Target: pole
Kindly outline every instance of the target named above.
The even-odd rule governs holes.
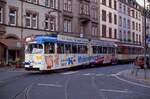
[[[146,50],[147,52],[146,43],[146,0],[144,0],[144,67],[147,67],[146,62]]]
[[[25,55],[24,54],[24,45],[23,41],[24,43],[23,38],[23,2],[25,1],[21,0],[21,54],[20,52],[21,58],[20,56],[22,62],[22,58],[23,60]]]

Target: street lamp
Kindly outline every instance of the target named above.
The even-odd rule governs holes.
[[[147,51],[147,36],[146,32],[147,28],[146,17],[147,19],[147,13],[146,4],[146,0],[144,0],[144,34],[143,32],[144,36],[144,67],[147,67],[146,63],[147,59],[146,57]],[[147,3],[150,3],[150,0],[147,0]]]

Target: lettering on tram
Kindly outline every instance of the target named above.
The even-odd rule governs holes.
[[[115,64],[121,61],[128,61],[132,60],[138,55],[142,54],[143,48],[140,46],[136,46],[124,44],[119,44],[115,42],[112,42],[100,40],[94,40],[90,39],[73,37],[62,35],[54,35],[56,36],[48,35],[36,35],[38,36],[30,37],[26,38],[25,57],[25,67],[27,70],[30,69],[42,71],[43,70],[52,70],[64,68],[68,68],[77,66],[93,64],[93,65],[108,64]]]

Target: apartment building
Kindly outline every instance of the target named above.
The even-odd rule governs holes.
[[[139,6],[135,0],[101,0],[100,5],[100,31],[101,39],[106,40],[108,40],[124,44],[135,45],[141,45],[142,43],[142,21],[141,6]]]
[[[141,45],[142,43],[142,34],[143,36],[142,32],[143,34],[142,29],[142,14],[141,10],[142,6],[141,8],[134,0],[119,0],[119,23],[120,21],[119,26],[119,38],[121,42],[130,44],[134,44]]]
[[[119,35],[118,34],[118,0],[99,0],[101,1],[100,4],[100,20],[99,24],[100,22],[100,28],[99,26],[100,30],[100,36],[102,40],[107,40],[117,42],[118,40]]]
[[[19,58],[24,56],[22,50],[24,49],[21,49],[23,44],[26,37],[33,35],[47,34],[56,33],[58,32],[58,8],[58,0],[4,0],[0,0],[0,34],[1,40],[0,38],[1,49],[0,47],[1,51],[0,53],[2,53],[4,54],[0,56],[1,61],[0,59],[1,62],[9,63],[8,62],[16,60],[19,56]]]
[[[60,0],[60,11],[61,9],[60,18],[60,23],[59,27],[60,29],[60,33],[69,35],[74,36],[90,38],[92,37],[94,38],[98,38],[99,36],[99,18],[99,0]]]

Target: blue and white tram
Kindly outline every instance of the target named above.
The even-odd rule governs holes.
[[[61,35],[52,36],[48,35],[40,35],[38,36],[26,38],[27,44],[26,42],[25,53],[25,68],[28,69],[36,69],[41,71],[46,70],[53,70],[57,69],[68,68],[81,65],[96,64],[115,64],[120,61],[127,61],[135,59],[135,57],[141,54],[142,54],[142,49],[144,49],[140,46],[134,47],[136,46],[126,46],[123,44],[117,44],[113,42],[98,40],[91,40],[84,38],[80,38],[67,36]]]
[[[26,38],[27,43],[26,47],[25,60],[25,68],[28,69],[37,69],[42,71],[43,70],[52,70],[71,67],[85,64],[89,64],[90,60],[89,53],[88,49],[89,41],[88,39],[71,37],[60,35],[55,36],[57,37],[49,36],[37,36],[33,38]]]

